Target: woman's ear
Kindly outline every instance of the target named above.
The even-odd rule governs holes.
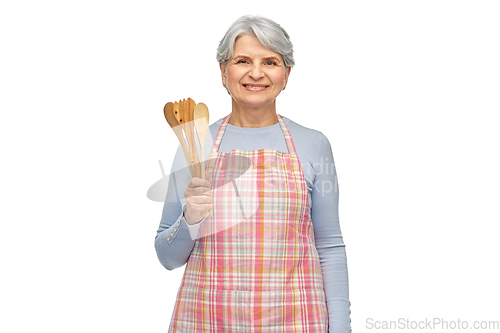
[[[285,71],[285,77],[283,89],[284,90],[287,84],[289,75],[290,75],[291,69],[291,67],[287,67],[289,68]]]
[[[226,67],[221,63],[219,63],[221,72],[222,84],[225,88],[226,86],[226,82],[227,78],[226,73]]]

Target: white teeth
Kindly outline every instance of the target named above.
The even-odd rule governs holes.
[[[258,88],[265,88],[265,86],[258,86],[244,85],[245,87],[250,88],[255,88],[253,89]]]

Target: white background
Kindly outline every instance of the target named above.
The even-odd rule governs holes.
[[[1,54],[1,191],[2,199],[0,244],[1,266],[1,332],[166,332],[183,268],[167,272],[156,259],[153,243],[163,204],[146,199],[147,188],[162,176],[157,160],[163,160],[167,173],[178,141],[162,115],[164,103],[188,97],[208,105],[212,122],[230,113],[230,98],[222,87],[214,50],[231,22],[246,14],[268,16],[283,26],[293,39],[296,60],[287,89],[277,99],[278,112],[307,127],[322,131],[330,140],[335,157],[341,193],[340,218],[348,259],[353,332],[366,331],[366,320],[420,320],[437,317],[449,321],[500,320],[499,254],[499,191],[498,114],[500,110],[500,5],[498,1],[310,1],[195,2],[191,1],[13,1],[0,7]]]

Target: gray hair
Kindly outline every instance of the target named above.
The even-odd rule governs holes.
[[[241,17],[232,24],[220,42],[217,51],[217,61],[225,66],[232,57],[234,52],[234,45],[237,38],[242,35],[252,35],[258,38],[263,46],[272,51],[282,55],[286,68],[292,67],[295,64],[293,56],[293,47],[288,34],[280,25],[270,19],[259,16],[251,16],[247,15]]]

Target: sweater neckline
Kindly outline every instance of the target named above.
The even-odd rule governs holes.
[[[268,126],[255,128],[245,127],[240,127],[229,124],[227,124],[226,131],[233,133],[242,134],[256,134],[256,135],[275,132],[277,131],[281,131],[280,125],[279,122],[275,124],[270,126]]]

